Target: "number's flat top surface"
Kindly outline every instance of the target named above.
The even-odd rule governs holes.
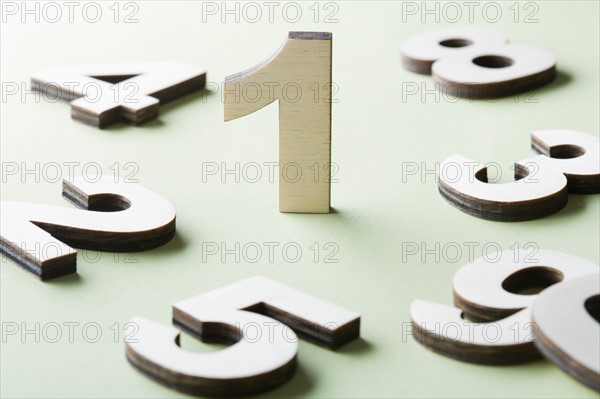
[[[537,74],[552,68],[556,63],[556,59],[552,52],[535,45],[519,43],[515,43],[511,46],[497,46],[491,47],[487,50],[476,49],[464,55],[470,58],[465,62],[463,56],[451,56],[441,59],[432,66],[432,73],[442,79],[458,82],[481,84],[490,84],[499,81],[509,81],[524,76]],[[470,60],[478,57],[490,55],[504,57],[514,60],[514,64],[504,68],[488,68],[475,65]],[[536,63],[526,62],[531,59]]]
[[[538,2],[537,23],[522,23],[531,10],[521,10],[516,24],[510,2],[499,2],[503,15],[494,27],[507,33],[513,41],[547,47],[558,57],[558,82],[516,98],[473,102],[435,94],[433,78],[408,72],[400,65],[399,45],[407,37],[440,27],[431,16],[424,25],[419,14],[402,19],[402,2],[338,2],[337,23],[313,23],[312,2],[303,2],[301,23],[286,23],[277,7],[274,24],[269,22],[267,8],[260,23],[222,23],[219,13],[203,23],[201,3],[138,2],[137,24],[114,23],[110,3],[103,4],[103,19],[92,25],[76,13],[75,22],[21,24],[18,17],[1,24],[2,82],[28,82],[33,73],[56,64],[179,60],[208,69],[207,81],[220,85],[224,77],[258,63],[278,48],[290,30],[331,31],[335,40],[333,48],[333,78],[339,90],[334,94],[332,159],[339,167],[331,190],[334,213],[327,215],[279,214],[277,181],[269,182],[269,162],[278,162],[278,105],[224,124],[220,94],[188,97],[161,107],[159,120],[142,127],[116,126],[103,131],[72,121],[68,104],[15,96],[1,102],[1,162],[40,168],[47,178],[36,184],[35,175],[8,176],[2,186],[2,199],[68,206],[59,196],[60,180],[53,183],[55,162],[66,176],[72,161],[76,172],[96,173],[94,162],[108,175],[118,170],[122,179],[133,173],[140,183],[167,198],[177,209],[177,235],[167,246],[127,256],[79,250],[78,274],[41,284],[5,258],[0,268],[2,326],[33,329],[40,322],[40,344],[33,335],[5,335],[0,358],[0,394],[4,397],[183,397],[141,376],[126,362],[123,325],[135,315],[169,325],[173,303],[260,274],[362,315],[361,339],[333,353],[303,340],[299,341],[299,369],[291,381],[263,397],[541,397],[598,397],[596,393],[579,384],[550,363],[541,361],[513,367],[487,367],[461,363],[432,353],[401,332],[410,328],[409,304],[416,298],[452,305],[452,279],[457,269],[469,260],[469,243],[474,243],[474,257],[528,243],[599,262],[599,196],[571,195],[565,210],[540,220],[518,223],[496,223],[475,218],[454,209],[438,194],[435,165],[454,153],[500,166],[502,183],[512,181],[513,162],[530,157],[530,132],[545,129],[570,129],[599,134],[598,2]],[[403,244],[439,250],[440,256],[420,252],[403,260]],[[231,254],[205,255],[223,242],[230,251],[239,243],[240,259]],[[246,177],[237,182],[230,173],[222,184],[221,167],[234,170],[236,161]],[[194,350],[217,350],[183,336],[183,347]],[[474,10],[474,23],[490,26],[481,16],[482,5]],[[54,344],[55,324],[59,324],[62,338]],[[119,343],[114,342],[115,322],[120,330]],[[321,8],[320,22],[333,11]],[[303,251],[299,260],[292,264],[298,246]],[[522,257],[533,253],[529,246],[520,252]],[[73,343],[69,343],[69,325],[73,325]],[[255,263],[257,243],[263,254]],[[262,178],[253,183],[259,164]],[[207,175],[213,166],[219,168],[217,175]],[[464,9],[462,22],[468,22],[468,10]],[[202,161],[207,172],[202,184]],[[97,327],[103,333],[95,344]],[[288,261],[281,254],[286,243]],[[320,249],[315,263],[315,241]],[[121,9],[121,21],[130,11]]]
[[[431,31],[425,31],[404,41],[400,47],[402,53],[405,55],[415,59],[433,61],[440,58],[455,55],[457,52],[457,48],[445,47],[439,43],[450,40],[468,40],[471,45],[461,48],[458,52],[464,53],[479,49],[494,47],[507,43],[509,39],[506,33],[494,28],[486,27],[462,26],[449,28],[438,29]]]
[[[535,295],[520,295],[509,292],[502,287],[503,281],[511,275],[524,267],[544,267],[556,270],[562,274],[564,280],[572,279],[598,271],[598,266],[590,261],[562,253],[542,249],[536,253],[534,259],[522,259],[517,263],[511,250],[505,251],[497,262],[488,262],[483,256],[464,266],[455,275],[453,281],[453,290],[465,300],[486,307],[508,309],[517,309],[529,306],[535,299]]]
[[[440,166],[440,178],[449,186],[463,194],[473,198],[490,201],[501,202],[524,201],[546,197],[559,191],[564,188],[567,182],[566,178],[563,173],[558,173],[554,170],[539,168],[533,170],[534,164],[528,177],[505,184],[484,183],[476,178],[476,174],[485,167],[488,161],[479,162],[456,154],[446,159]],[[528,166],[520,162],[524,166]]]

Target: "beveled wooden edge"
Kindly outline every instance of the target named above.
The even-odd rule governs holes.
[[[154,105],[150,106],[136,112],[128,110],[126,108],[117,106],[109,111],[98,114],[89,111],[76,105],[71,105],[71,118],[85,124],[102,129],[119,122],[137,126],[158,118],[159,112],[159,104]]]
[[[451,82],[444,79],[435,74],[432,74],[434,81],[439,83],[439,89],[450,95],[471,99],[494,99],[514,95],[543,86],[553,81],[556,76],[556,64],[550,68],[532,75],[516,79],[491,84],[463,83]],[[424,64],[423,66],[416,66],[420,68],[425,68]],[[431,74],[431,66],[433,63],[429,66]]]
[[[483,200],[472,197],[455,190],[440,179],[438,186],[439,192],[446,201],[456,208],[472,216],[487,220],[511,222],[532,220],[541,218],[557,212],[566,206],[568,199],[568,190],[566,186],[561,190],[549,196],[538,200],[513,202],[513,203]]]
[[[106,252],[120,252],[139,251],[151,249],[164,245],[174,237],[176,230],[176,215],[170,222],[157,228],[133,233],[95,232],[91,233],[79,229],[37,222],[33,223],[48,232],[61,241],[70,246],[77,248],[82,248]],[[94,195],[90,196],[78,188],[71,182],[63,180],[63,197],[72,204],[81,209],[89,209],[95,198],[102,197],[114,198],[115,201],[122,201],[122,197],[111,194]]]
[[[285,46],[287,42],[287,40],[282,43],[278,49],[263,61],[247,69],[237,73],[229,75],[224,78],[224,83],[225,85],[238,82],[250,76],[257,71],[261,69],[270,63],[274,59],[275,59]],[[225,123],[230,120],[225,119]]]
[[[600,174],[585,176],[580,176],[564,173],[565,176],[568,182],[568,192],[574,194],[596,194],[600,193]],[[551,157],[551,147],[547,145],[544,141],[537,137],[536,135],[532,134],[531,137],[531,147],[534,152],[550,157]],[[577,145],[573,145],[574,147],[578,147]]]
[[[494,322],[510,316],[522,310],[522,308],[510,309],[494,309],[482,306],[469,301],[460,296],[454,289],[453,292],[453,300],[455,306],[463,311],[463,316],[466,320],[479,323]]]
[[[332,40],[332,33],[328,32],[301,31],[291,31],[288,35],[288,39],[299,40]]]
[[[24,250],[15,243],[11,242],[0,237],[0,252],[16,263],[19,267],[40,280],[45,281],[64,276],[69,274],[76,273],[77,269],[77,256],[76,252],[69,253],[58,257],[41,262],[34,257],[28,252]]]
[[[541,355],[536,348],[531,342],[526,344],[518,344],[507,346],[486,346],[462,343],[456,340],[448,339],[439,334],[426,330],[412,320],[413,336],[416,341],[426,348],[434,352],[459,361],[484,365],[510,365],[519,364],[539,359]]]
[[[594,390],[600,392],[600,376],[577,361],[566,352],[562,350],[551,342],[543,333],[542,329],[536,329],[534,342],[537,349],[543,356],[556,365],[563,371],[571,376],[581,383]]]
[[[432,75],[432,66],[435,61],[431,60],[422,60],[409,57],[402,53],[401,54],[401,62],[403,67],[407,70],[418,74],[427,75]]]
[[[360,316],[351,321],[332,330],[323,326],[312,323],[297,316],[261,302],[245,308],[244,310],[260,314],[269,317],[282,323],[289,327],[301,338],[312,343],[331,350],[335,350],[360,337]],[[210,334],[216,330],[209,330],[210,337],[206,337],[207,332],[205,327],[207,323],[200,321],[173,306],[173,324],[201,340],[207,339],[211,342],[224,342]],[[227,329],[223,330],[226,326],[221,326],[220,335],[224,337],[228,336]],[[233,338],[223,341],[230,344]],[[235,332],[231,332],[231,337],[235,337]]]
[[[327,32],[289,32],[287,38],[275,52],[261,62],[245,70],[225,77],[224,82],[226,84],[237,82],[246,78],[270,63],[284,48],[288,40],[332,40],[332,34]]]
[[[198,396],[207,396],[221,397],[245,395],[267,391],[281,385],[293,377],[297,366],[297,360],[296,356],[283,367],[276,370],[247,378],[225,379],[190,377],[163,367],[140,356],[127,345],[126,350],[126,357],[129,363],[137,370],[152,380],[180,392]],[[176,342],[179,346],[179,335]]]

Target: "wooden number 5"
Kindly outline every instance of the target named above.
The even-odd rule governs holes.
[[[286,41],[276,53],[264,62],[246,71],[227,77],[225,81],[224,98],[225,121],[229,121],[252,113],[279,99],[280,149],[280,159],[279,212],[319,213],[330,213],[330,158],[331,136],[331,93],[332,37],[331,33],[311,32],[290,32]],[[315,182],[314,173],[315,164],[321,170],[326,172]]]
[[[126,354],[129,361],[138,370],[161,383],[187,393],[206,395],[240,395],[268,389],[286,382],[294,374],[298,347],[296,333],[307,340],[333,350],[359,337],[360,315],[263,277],[255,277],[176,303],[173,307],[173,323],[206,342],[217,342],[234,344],[227,349],[210,353],[191,353],[179,348],[179,331],[139,317],[134,318],[129,322],[137,327],[137,335],[127,342]]]

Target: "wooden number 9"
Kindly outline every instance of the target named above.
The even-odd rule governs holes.
[[[529,264],[515,261],[513,251],[504,251],[497,254],[495,263],[482,257],[462,267],[455,275],[453,283],[454,301],[457,308],[416,299],[412,304],[410,310],[415,339],[428,348],[443,355],[469,362],[487,364],[507,364],[524,362],[541,357],[533,344],[535,327],[531,319],[531,305],[537,297],[526,290],[541,289],[561,281],[569,281],[598,271],[598,265],[586,260],[553,251],[539,250]]]

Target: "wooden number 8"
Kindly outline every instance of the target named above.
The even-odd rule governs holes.
[[[402,43],[401,50],[402,61],[406,69],[423,74],[432,74],[435,81],[441,85],[441,89],[453,95],[476,98],[491,98],[509,95],[544,85],[555,78],[555,56],[547,50],[530,44],[507,44],[508,37],[492,28],[472,27],[456,27],[438,30],[414,36]]]

